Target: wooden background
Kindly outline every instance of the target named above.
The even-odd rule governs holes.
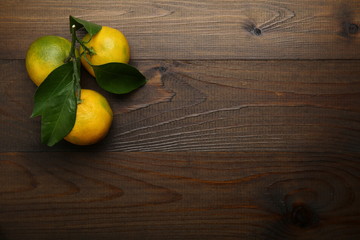
[[[330,239],[360,240],[360,1],[354,0],[259,0],[147,1],[83,0],[79,1],[31,0],[26,1],[0,0],[1,51],[0,68],[0,239],[155,239]],[[107,97],[115,113],[111,131],[105,140],[94,146],[78,147],[62,142],[51,148],[40,144],[40,119],[31,119],[35,86],[27,76],[24,59],[27,48],[38,36],[57,35],[69,38],[68,19],[70,15],[119,29],[127,36],[132,50],[131,64],[140,69],[149,80],[147,85],[127,96],[116,96],[100,90],[92,77],[83,72],[82,87],[97,90]]]

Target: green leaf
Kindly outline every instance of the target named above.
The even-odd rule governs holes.
[[[77,72],[74,72],[75,80],[75,85],[74,85],[76,97],[77,99],[77,104],[81,103],[81,87],[80,83],[81,77],[81,63],[80,58],[76,58],[75,60],[76,66],[77,64],[76,70],[77,68]]]
[[[114,63],[109,63],[102,65],[92,65],[95,73],[97,84],[98,82],[99,86],[109,92],[117,94],[123,94],[128,93],[140,87],[146,83],[146,79],[144,75],[143,75],[135,68],[127,64],[122,63],[118,63],[112,62]]]
[[[41,115],[43,111],[46,107],[52,100],[51,99],[58,94],[58,92],[65,87],[68,83],[73,81],[73,75],[74,71],[72,62],[68,62],[60,66],[51,72],[41,85],[37,88],[34,98],[34,108],[31,117],[35,117]]]
[[[77,103],[75,92],[75,88],[76,80],[75,82],[73,63],[72,61],[64,64],[52,71],[44,81],[38,88],[34,97],[34,107],[32,117],[42,115],[41,130],[41,141],[49,146],[52,146],[65,137],[71,130],[75,123]]]
[[[44,110],[42,114],[41,137],[42,143],[52,146],[64,138],[72,129],[74,125],[76,117],[76,113],[77,105],[75,93],[74,82],[69,82],[59,93],[52,98],[50,102]]]
[[[72,32],[72,26],[75,25],[75,30],[77,30],[83,27],[84,27],[87,32],[92,36],[99,32],[101,29],[103,27],[94,23],[70,16],[69,18],[70,20],[70,32]]]

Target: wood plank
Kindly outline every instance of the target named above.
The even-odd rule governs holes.
[[[184,0],[170,1],[166,0],[146,1],[142,0],[124,1],[107,0],[99,1],[80,0],[75,2],[68,0],[61,1],[51,0],[29,0],[17,5],[11,0],[1,0],[0,5],[0,23],[2,31],[2,37],[0,47],[1,59],[24,59],[26,51],[31,42],[41,35],[59,35],[69,38],[68,21],[68,15],[72,15],[104,25],[108,25],[120,29],[128,37],[132,50],[132,58],[136,60],[143,59],[183,59],[187,60],[210,59],[359,59],[360,53],[360,39],[359,35],[360,13],[360,2],[356,0],[341,1],[335,0],[320,1],[306,0],[301,1],[295,0],[268,1],[256,0],[251,1],[243,0],[230,0],[224,1],[212,0],[200,1]]]
[[[98,90],[108,98],[115,114],[112,128],[107,138],[99,145],[78,148],[63,142],[52,148],[48,148],[40,143],[40,120],[29,118],[33,105],[32,100],[36,87],[29,79],[26,74],[23,60],[1,60],[0,65],[2,70],[0,78],[0,99],[3,104],[0,107],[0,143],[0,151],[111,151],[280,151],[303,152],[360,152],[359,125],[360,113],[360,74],[359,61],[156,61],[139,61],[132,63],[143,72],[149,80],[148,84],[135,92],[124,96],[117,96],[101,91],[90,76],[84,72],[82,87]]]
[[[185,239],[334,239],[351,240],[360,238],[359,225],[360,203],[359,154],[299,153],[254,152],[246,153],[92,153],[9,153],[0,153],[0,211],[1,239]]]

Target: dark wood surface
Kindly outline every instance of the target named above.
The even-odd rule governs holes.
[[[184,1],[84,1],[19,1],[1,0],[0,5],[0,23],[2,34],[0,41],[0,142],[0,240],[25,239],[257,239],[360,239],[360,28],[360,1],[301,1]],[[69,38],[68,19],[69,14],[121,30],[128,37],[132,52],[131,64],[139,68],[149,80],[147,85],[126,96],[117,96],[104,92],[86,72],[82,73],[82,87],[99,91],[109,100],[114,112],[114,122],[107,138],[94,146],[78,147],[64,141],[51,148],[40,144],[40,119],[30,119],[36,87],[27,76],[24,59],[28,45],[39,36],[54,34]]]
[[[79,0],[75,2],[71,0],[56,1],[30,0],[18,4],[11,0],[1,0],[1,7],[2,43],[0,47],[3,59],[22,59],[28,46],[35,37],[42,36],[46,33],[68,37],[69,33],[67,20],[69,14],[91,20],[102,25],[106,25],[121,29],[131,43],[133,59],[180,59],[187,60],[210,59],[291,59],[358,59],[360,39],[356,33],[356,27],[352,25],[360,23],[360,2],[356,0],[325,0],[301,0],[274,1],[250,0],[208,0],[204,1],[182,0],[174,1],[162,0],[152,1],[138,0],[124,1],[104,0],[100,1]]]

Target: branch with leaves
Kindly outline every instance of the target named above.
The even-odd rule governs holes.
[[[83,29],[89,33],[91,37],[97,34],[102,28],[102,26],[80,19],[70,16],[70,32],[72,37],[70,54],[66,59],[64,64],[52,71],[44,81],[38,88],[34,97],[34,108],[31,117],[41,116],[41,141],[49,146],[53,146],[65,137],[73,128],[76,118],[77,104],[81,104],[81,97],[80,74],[81,66],[80,57],[97,54],[92,48],[88,48],[83,41],[78,38],[76,34],[78,30]],[[100,87],[111,93],[118,94],[126,94],[144,85],[147,80],[136,68],[128,64],[116,62],[112,62],[101,65],[92,65],[88,59],[87,61],[93,67],[95,74],[95,79]],[[76,44],[79,44],[84,50],[83,54],[79,55]]]

